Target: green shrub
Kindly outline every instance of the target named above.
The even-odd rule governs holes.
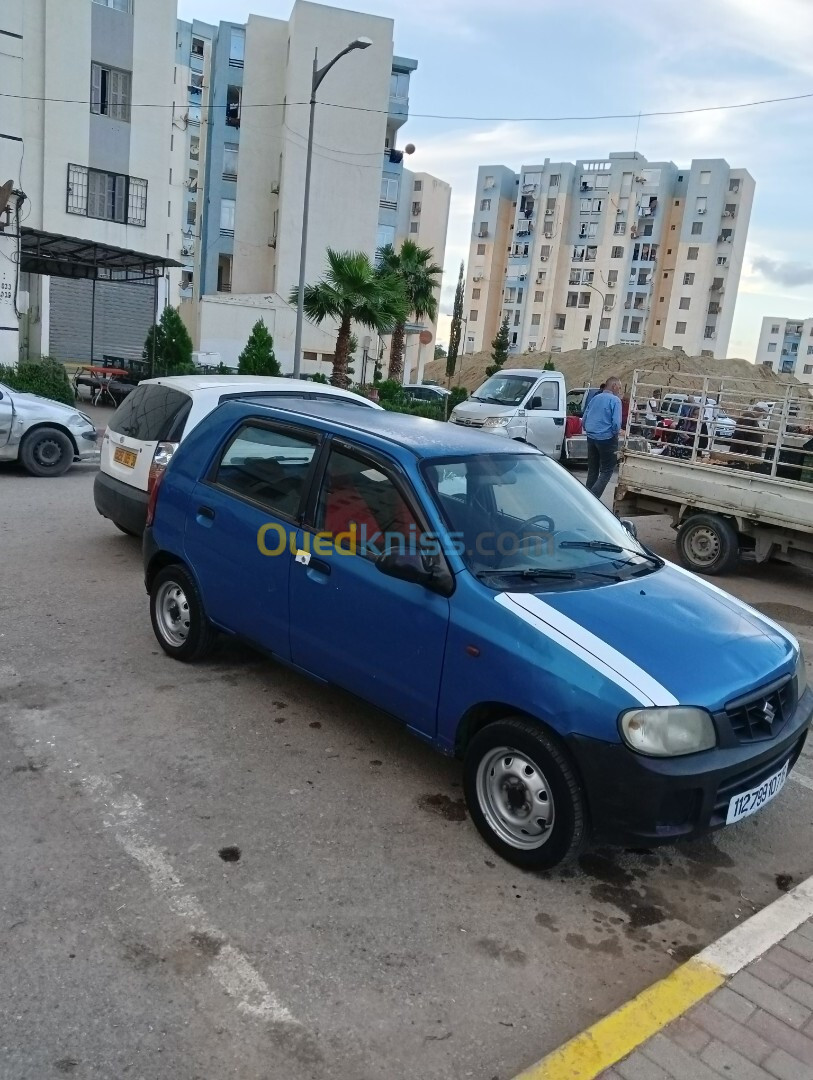
[[[247,343],[239,358],[238,371],[240,375],[267,376],[281,376],[281,370],[273,349],[273,339],[262,318],[254,324]]]
[[[31,393],[69,405],[75,404],[74,390],[63,364],[51,357],[46,356],[38,359],[21,362],[17,368],[0,366],[0,380],[12,389],[20,392]]]
[[[468,398],[468,393],[467,389],[461,386],[452,388],[448,401],[448,412],[450,413],[455,407]]]

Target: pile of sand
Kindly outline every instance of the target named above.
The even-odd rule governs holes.
[[[687,376],[702,377],[732,377],[743,381],[737,388],[752,393],[760,400],[781,396],[788,384],[802,385],[793,376],[779,375],[767,367],[757,366],[743,359],[718,360],[708,357],[694,357],[662,347],[616,345],[600,349],[594,357],[594,350],[576,350],[553,354],[538,352],[509,356],[504,366],[508,368],[543,368],[548,359],[564,374],[567,388],[600,384],[613,374],[621,378],[626,393],[631,386],[633,373],[637,368],[658,372],[657,380],[663,388],[687,386]],[[485,380],[485,369],[494,362],[488,352],[458,357],[457,369],[450,384],[464,386],[471,392]],[[426,364],[424,378],[446,385],[445,358]]]

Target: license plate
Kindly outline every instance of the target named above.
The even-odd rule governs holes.
[[[138,455],[134,451],[119,447],[114,450],[114,461],[123,465],[129,468],[134,468],[136,464]]]
[[[781,790],[787,778],[790,763],[786,762],[782,769],[756,787],[750,790],[733,797],[730,801],[726,820],[726,824],[731,824],[753,814],[774,798]]]

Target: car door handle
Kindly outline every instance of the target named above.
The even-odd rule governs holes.
[[[215,519],[215,511],[210,507],[202,505],[197,508],[196,519],[198,523],[206,527],[210,527]]]
[[[329,563],[322,560],[311,557],[308,564],[308,570],[312,570],[325,576],[329,576],[331,572],[331,566]]]

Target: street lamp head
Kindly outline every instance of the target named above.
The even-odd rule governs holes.
[[[365,49],[371,46],[373,43],[372,39],[368,37],[359,37],[352,42],[349,47],[351,49]]]

